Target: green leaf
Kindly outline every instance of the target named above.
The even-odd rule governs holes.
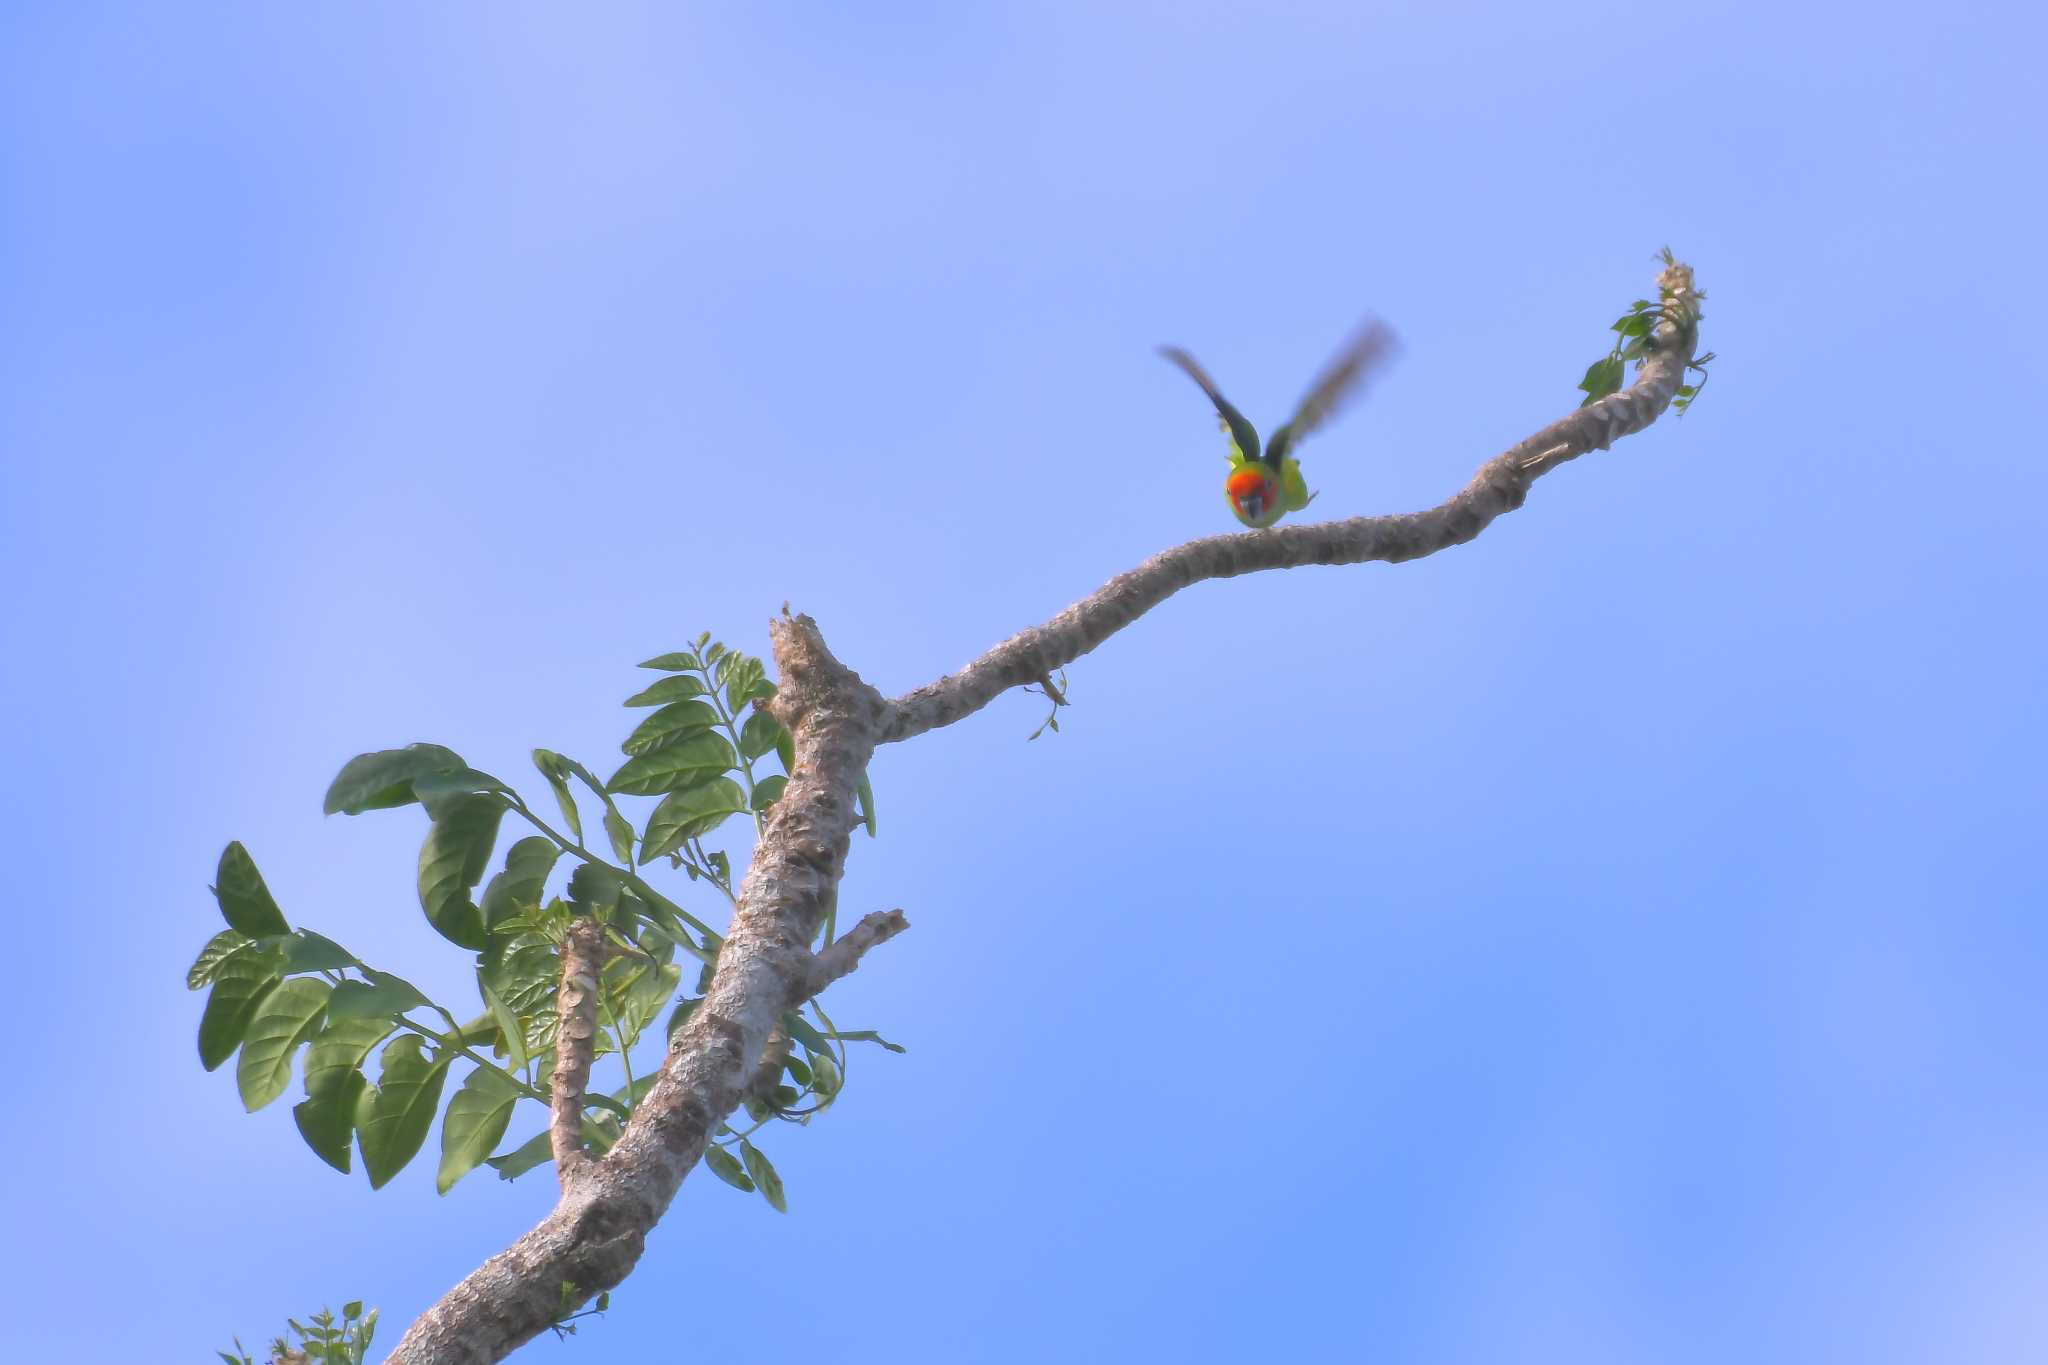
[[[481,951],[486,943],[482,914],[469,896],[487,866],[504,811],[503,803],[488,795],[453,796],[443,804],[423,844],[419,860],[418,882],[421,905],[432,926],[450,941],[472,951]]]
[[[573,759],[564,759],[568,771],[577,777],[595,794],[609,806],[610,799],[605,787],[586,766]]]
[[[826,1036],[843,1041],[861,1041],[874,1043],[894,1053],[901,1054],[908,1052],[905,1047],[888,1041],[873,1030],[862,1030],[847,1032],[832,1032]]]
[[[415,798],[412,785],[415,779],[433,774],[463,769],[467,766],[458,754],[440,745],[416,743],[405,748],[361,754],[344,765],[327,792],[323,808],[325,813],[359,814],[366,810],[396,807],[411,803]]]
[[[604,818],[604,825],[614,853],[621,863],[629,867],[633,865],[633,851],[634,833],[632,825],[614,808],[608,806]]]
[[[527,1054],[523,1045],[523,1032],[517,1018],[503,1000],[485,979],[480,968],[478,978],[479,989],[490,1015],[498,1026],[501,1044],[505,1050],[510,1067],[514,1070],[520,1070],[526,1065]]]
[[[542,836],[530,836],[516,841],[507,852],[504,870],[492,878],[481,901],[481,914],[486,930],[505,922],[522,909],[538,909],[544,885],[560,855],[560,849],[552,840]]]
[[[863,770],[858,783],[857,792],[860,814],[868,834],[872,839],[876,834],[876,824],[874,794],[867,772]]]
[[[784,732],[784,727],[769,711],[756,710],[747,716],[740,733],[740,753],[748,760],[759,758],[774,749]]]
[[[212,988],[197,1033],[202,1066],[209,1071],[216,1069],[242,1045],[249,1024],[259,1006],[276,985],[284,964],[282,952],[250,946],[223,959],[215,970]]]
[[[502,1046],[502,1024],[487,1008],[483,1013],[457,1026],[451,1035],[459,1045],[474,1048],[490,1047],[495,1050]]]
[[[617,906],[622,885],[619,873],[607,864],[585,862],[578,865],[571,876],[566,889],[566,900],[578,916],[609,919]]]
[[[544,1129],[510,1152],[486,1158],[485,1163],[496,1170],[502,1180],[511,1180],[537,1167],[552,1162],[551,1133]]]
[[[772,775],[758,781],[755,786],[752,801],[752,810],[757,813],[766,811],[782,796],[787,784],[787,778],[780,775]]]
[[[715,710],[703,700],[688,700],[665,706],[648,716],[621,745],[624,754],[635,756],[650,752],[717,724],[719,719]]]
[[[545,1128],[510,1152],[486,1158],[485,1163],[497,1171],[501,1179],[510,1180],[552,1160],[551,1133]]]
[[[608,785],[611,792],[644,795],[658,795],[690,786],[711,776],[724,773],[735,766],[736,758],[730,745],[720,734],[700,732],[652,752],[630,759],[613,775]]]
[[[643,864],[672,851],[689,839],[708,833],[730,816],[747,809],[747,799],[741,788],[728,777],[718,775],[707,781],[671,793],[663,799],[648,818],[641,856]]]
[[[336,971],[357,965],[357,960],[344,948],[314,931],[301,929],[278,940],[285,953],[284,971],[288,974],[323,971]]]
[[[615,1022],[622,1049],[632,1049],[646,1028],[675,993],[680,981],[680,966],[643,962],[633,963],[632,959],[620,958],[612,964],[614,971],[607,983],[607,1005]],[[630,963],[631,969],[619,971],[621,965]]]
[[[785,1056],[784,1069],[798,1086],[807,1087],[813,1085],[814,1075],[811,1067],[792,1052]]]
[[[569,760],[551,750],[537,748],[531,752],[537,768],[548,782],[556,797],[558,805],[574,839],[580,843],[582,836],[580,814],[566,780],[569,770]]]
[[[722,676],[729,708],[733,714],[738,715],[754,697],[756,688],[765,681],[763,666],[760,660],[750,655],[736,653],[728,657],[730,661]]]
[[[431,1001],[411,983],[394,975],[366,967],[362,969],[367,981],[344,981],[335,987],[327,1006],[330,1020],[375,1018],[386,1019],[411,1009],[431,1006]]]
[[[415,779],[413,785],[415,797],[427,808],[430,817],[439,818],[443,807],[453,798],[472,794],[495,793],[516,796],[512,788],[493,776],[470,767],[447,772],[431,774]]]
[[[316,1156],[344,1175],[349,1175],[348,1141],[356,1135],[356,1104],[369,1083],[354,1066],[332,1073],[315,1094],[311,1093],[291,1108],[291,1121],[299,1127],[299,1134]],[[314,1055],[307,1051],[307,1089],[311,1090]]]
[[[1579,406],[1584,407],[1619,390],[1623,376],[1623,362],[1619,356],[1611,355],[1599,360],[1589,367],[1578,387],[1588,395]]]
[[[304,1063],[307,1098],[294,1108],[294,1120],[304,1140],[323,1161],[345,1174],[351,1169],[350,1143],[354,1133],[358,1102],[368,1083],[359,1069],[368,1052],[392,1032],[393,1024],[387,1019],[333,1019],[331,1011],[327,1026],[313,1039]]]
[[[782,1015],[781,1022],[784,1032],[813,1055],[831,1055],[833,1050],[827,1038],[815,1028],[796,1011],[789,1011]]]
[[[628,707],[661,706],[704,694],[705,688],[694,676],[678,675],[662,679],[626,700],[623,704]]]
[[[484,1160],[503,1137],[513,1109],[522,1095],[517,1085],[493,1070],[480,1067],[474,1069],[450,1102],[442,1126],[442,1157],[437,1176],[437,1193],[445,1194],[457,1181]]]
[[[795,759],[794,737],[784,728],[779,735],[775,746],[777,755],[785,773],[793,776],[796,764]]]
[[[253,939],[290,932],[289,926],[276,904],[249,854],[237,840],[226,846],[219,860],[213,891],[226,923]]]
[[[284,981],[267,994],[248,1025],[237,1069],[237,1087],[247,1110],[254,1113],[276,1099],[289,1084],[294,1054],[318,1032],[331,987],[326,981],[310,978],[298,978]]]
[[[680,927],[665,908],[628,890],[621,899],[631,901],[631,915],[637,922],[635,937],[641,949],[658,962],[665,964],[673,960],[678,944]]]
[[[705,1165],[720,1179],[742,1191],[753,1192],[756,1187],[737,1160],[724,1147],[712,1145],[707,1147],[703,1160]]]
[[[357,1126],[364,1163],[373,1189],[382,1187],[417,1154],[432,1123],[446,1076],[449,1058],[431,1060],[424,1055],[421,1038],[407,1032],[394,1039],[382,1052],[379,1085],[373,1090],[366,1090],[359,1105]]]
[[[510,938],[496,937],[480,968],[484,980],[516,1017],[525,1020],[544,1015],[552,1017],[554,996],[561,972],[558,947],[542,933],[524,932]]]
[[[778,1212],[788,1213],[782,1181],[769,1159],[749,1142],[743,1138],[740,1144],[742,1158],[747,1172],[765,1198]]]
[[[230,928],[221,931],[208,941],[188,970],[187,983],[189,990],[198,990],[210,983],[224,960],[248,945],[252,941],[238,930]]]
[[[345,1304],[343,1310],[344,1319],[352,1320],[360,1316],[362,1311],[362,1301],[352,1301]]]
[[[666,653],[640,663],[638,667],[649,669],[672,672],[695,670],[700,667],[698,659],[694,654],[684,651]]]
[[[812,1059],[813,1077],[811,1083],[816,1094],[822,1099],[829,1100],[837,1094],[843,1085],[843,1075],[835,1059],[827,1054],[817,1054]]]

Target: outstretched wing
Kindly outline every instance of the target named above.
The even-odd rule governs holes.
[[[1323,370],[1302,400],[1289,422],[1273,433],[1268,458],[1277,465],[1294,445],[1318,429],[1356,388],[1367,374],[1392,354],[1396,344],[1393,332],[1377,320],[1368,319]]]
[[[1260,442],[1256,429],[1223,395],[1207,373],[1191,355],[1177,347],[1165,346],[1159,348],[1159,353],[1180,368],[1203,390],[1217,410],[1224,430],[1229,434],[1238,453],[1245,459],[1260,459]]]

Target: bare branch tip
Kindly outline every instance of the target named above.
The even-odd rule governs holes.
[[[904,912],[898,908],[868,913],[848,932],[818,952],[813,958],[809,995],[815,995],[834,982],[855,970],[866,952],[907,930],[911,926]]]

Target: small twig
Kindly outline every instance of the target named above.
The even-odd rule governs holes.
[[[570,925],[562,947],[561,977],[557,998],[557,1055],[551,1090],[551,1146],[561,1184],[565,1190],[582,1174],[590,1160],[583,1143],[582,1118],[594,1049],[602,967],[606,949],[603,925],[594,918],[579,918]]]
[[[865,952],[911,927],[901,908],[868,913],[853,928],[814,956],[807,997],[816,994],[855,969]]]

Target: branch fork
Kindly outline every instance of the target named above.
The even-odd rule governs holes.
[[[603,955],[602,929],[594,923],[572,927],[558,1002],[563,1029],[551,1103],[551,1138],[563,1181],[563,1199],[540,1223],[470,1274],[413,1324],[390,1359],[400,1365],[487,1365],[503,1358],[561,1316],[563,1283],[588,1296],[618,1285],[637,1263],[646,1239],[723,1120],[739,1105],[770,1054],[782,1014],[853,970],[867,951],[908,928],[901,910],[871,913],[843,937],[815,954],[809,950],[836,895],[857,815],[856,790],[877,745],[906,739],[964,719],[1010,688],[1044,681],[1173,594],[1202,580],[1312,564],[1403,562],[1470,541],[1501,514],[1521,506],[1534,480],[1567,461],[1648,426],[1672,401],[1695,351],[1697,327],[1662,324],[1634,384],[1551,423],[1487,463],[1448,501],[1422,512],[1288,526],[1198,539],[1157,554],[1052,618],[995,646],[960,671],[888,701],[833,656],[810,618],[785,612],[770,623],[779,688],[768,706],[794,737],[797,758],[782,796],[769,810],[707,993],[688,1020],[618,1143],[599,1161],[583,1151],[580,1126]],[[1689,270],[1674,279],[1673,301],[1697,309]]]

